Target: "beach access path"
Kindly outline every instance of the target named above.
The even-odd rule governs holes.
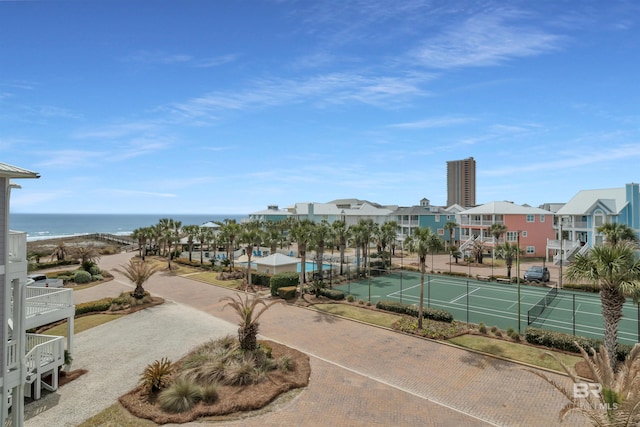
[[[290,305],[275,305],[261,317],[260,337],[287,345],[310,355],[312,372],[309,386],[293,399],[277,406],[276,410],[242,420],[221,422],[225,426],[465,426],[544,426],[559,425],[558,414],[565,401],[553,388],[520,365],[437,342],[418,338]],[[175,360],[201,342],[236,332],[236,314],[219,301],[222,297],[233,295],[234,291],[159,271],[144,287],[153,294],[165,298],[167,303],[130,315],[78,334],[73,369],[84,368],[90,372],[42,399],[27,406],[25,426],[74,426],[116,402],[117,398],[135,385],[143,368],[154,360],[165,356]],[[126,263],[133,253],[102,257],[100,265],[114,274],[115,280],[76,293],[75,300],[81,302],[119,294],[123,290],[133,289],[124,277],[113,269]],[[562,384],[570,385],[568,378],[555,374],[547,374]],[[563,425],[582,425],[576,417],[565,421]]]

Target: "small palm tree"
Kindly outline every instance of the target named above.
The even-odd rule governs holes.
[[[51,260],[55,259],[54,258],[58,261],[63,261],[66,257],[68,253],[68,250],[64,243],[64,242],[61,241],[54,249],[51,255]]]
[[[504,259],[507,267],[507,277],[511,279],[511,271],[514,258],[516,258],[518,254],[522,252],[516,243],[505,242],[497,246],[497,255]]]
[[[150,277],[158,271],[157,267],[143,261],[131,259],[128,265],[122,265],[122,270],[116,269],[119,272],[137,286],[131,294],[135,299],[143,299],[145,292],[143,285]]]
[[[625,224],[619,223],[607,223],[597,228],[597,232],[605,235],[605,239],[607,244],[611,245],[615,245],[622,241],[626,241],[637,242],[637,236],[634,230]]]
[[[611,359],[616,357],[610,354],[605,347],[601,346],[597,354],[592,347],[589,354],[576,343],[587,363],[593,379],[600,385],[599,390],[591,387],[587,390],[580,390],[575,384],[585,386],[584,381],[578,377],[554,354],[547,353],[559,362],[574,384],[571,390],[562,386],[539,371],[529,371],[542,378],[563,394],[569,401],[562,409],[560,413],[561,421],[570,413],[576,412],[590,420],[593,425],[602,426],[625,426],[638,425],[640,421],[640,344],[635,345],[625,360],[617,370],[612,369]],[[576,389],[584,392],[576,394]]]
[[[238,333],[240,348],[244,351],[254,351],[257,347],[257,337],[259,326],[258,319],[264,312],[272,306],[279,303],[284,303],[284,300],[275,300],[268,303],[262,298],[257,296],[249,296],[249,294],[245,294],[244,298],[239,294],[235,294],[235,297],[224,297],[219,301],[227,301],[224,307],[229,306],[234,309],[240,318]],[[262,306],[259,310],[257,306]]]
[[[413,234],[406,239],[405,243],[409,252],[413,252],[417,254],[419,259],[420,273],[420,292],[418,318],[418,328],[422,330],[423,320],[423,310],[424,302],[423,304],[424,292],[424,279],[426,267],[426,257],[430,249],[433,233],[430,228],[424,227],[426,228],[419,228],[414,230]]]

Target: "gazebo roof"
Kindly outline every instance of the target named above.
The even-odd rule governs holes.
[[[262,265],[274,267],[279,266],[295,264],[299,262],[299,258],[290,257],[286,255],[279,253],[275,253],[263,258],[255,258],[251,261],[258,265]]]

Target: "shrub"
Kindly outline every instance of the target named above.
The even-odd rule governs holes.
[[[503,335],[503,334],[500,330],[496,330],[498,331],[495,331],[494,335],[497,337],[502,337]]]
[[[349,302],[353,302],[355,301],[355,297],[353,295],[349,294],[346,298],[347,301]]]
[[[490,327],[492,328],[490,329],[492,333],[494,333],[499,330],[498,329],[496,326],[492,326],[494,327]]]
[[[193,381],[183,377],[176,380],[173,384],[161,392],[158,397],[158,402],[164,411],[175,413],[185,412],[191,409],[198,401],[202,399],[202,395],[201,388]]]
[[[297,287],[295,286],[288,286],[286,287],[279,287],[277,291],[280,298],[287,300],[293,299],[296,295]]]
[[[364,300],[360,299],[362,300],[358,300],[358,304],[360,305],[364,305],[365,301],[364,303]]]
[[[283,372],[285,372],[290,371],[293,367],[294,364],[292,359],[289,356],[285,355],[278,360],[278,369]]]
[[[525,339],[528,343],[570,352],[579,353],[580,351],[576,344],[587,350],[591,348],[598,351],[603,342],[598,339],[571,335],[559,332],[545,330],[532,327],[528,327],[525,331]],[[617,347],[617,352],[616,356],[617,360],[624,361],[631,350],[632,346],[619,343]]]
[[[320,289],[316,291],[318,295],[327,297],[328,298],[334,300],[341,300],[345,298],[344,292],[340,290],[334,289]]]
[[[381,300],[376,304],[376,308],[401,314],[406,314],[414,317],[418,317],[419,307],[416,305],[408,305],[393,301],[387,301]],[[423,307],[423,318],[450,323],[453,321],[453,315],[446,311],[438,309],[434,309],[427,307]]]
[[[100,267],[94,264],[92,265],[91,265],[87,271],[92,275],[99,275],[102,273]]]
[[[219,397],[218,386],[216,383],[208,383],[201,386],[201,397],[203,402],[209,404],[213,403],[217,401]]]
[[[172,362],[168,358],[163,358],[160,360],[156,360],[147,366],[141,375],[140,379],[140,383],[148,393],[159,391],[165,388],[169,383],[170,377],[174,369]]]
[[[478,327],[478,331],[483,334],[485,334],[487,333],[487,329],[485,325],[482,323],[480,323]]]
[[[272,296],[278,296],[278,289],[282,287],[295,286],[297,287],[299,281],[299,277],[298,273],[292,272],[286,272],[273,275],[270,279],[270,287]]]
[[[507,333],[506,331],[507,336],[512,337],[515,332],[513,328],[508,328]]]
[[[519,342],[521,341],[521,337],[519,333],[515,332],[517,333],[514,333],[511,337],[514,341]]]
[[[92,277],[90,273],[86,271],[82,270],[79,270],[74,273],[73,280],[76,284],[82,284],[91,282]]]
[[[94,312],[101,312],[109,310],[111,306],[113,298],[105,298],[103,299],[84,303],[76,304],[75,314],[78,315]]]
[[[92,275],[91,278],[92,281],[100,281],[104,280],[104,277],[100,274],[96,274],[98,275]]]
[[[252,272],[251,280],[253,285],[256,285],[262,287],[268,287],[270,286],[270,282],[272,275],[264,273],[254,272]]]

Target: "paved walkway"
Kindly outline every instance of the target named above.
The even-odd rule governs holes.
[[[562,396],[541,380],[519,365],[480,355],[440,343],[429,341],[287,305],[275,305],[261,317],[261,335],[309,354],[313,371],[309,387],[276,411],[224,425],[239,426],[373,426],[475,426],[494,425],[517,426],[549,426],[558,424],[557,415],[564,403]],[[29,409],[27,425],[74,425],[114,402],[117,397],[130,389],[146,364],[163,356],[178,358],[196,344],[227,330],[235,331],[235,314],[219,301],[222,296],[232,295],[232,291],[164,273],[157,273],[144,288],[173,302],[101,326],[78,335],[74,368],[89,366],[95,353],[109,348],[110,354],[99,354],[99,359],[89,373],[47,397],[42,408]],[[90,300],[107,295],[116,296],[124,289],[132,289],[117,272],[115,281],[77,292],[77,301]],[[120,254],[103,258],[100,266],[110,270],[127,262],[131,254]],[[92,407],[76,417],[67,411],[85,404],[88,399]],[[101,388],[95,384],[114,375],[119,379]],[[575,418],[563,425],[581,425]],[[553,376],[559,381],[570,384],[565,377]],[[212,327],[206,327],[208,319],[216,319]],[[105,372],[98,371],[102,362],[104,366]]]

